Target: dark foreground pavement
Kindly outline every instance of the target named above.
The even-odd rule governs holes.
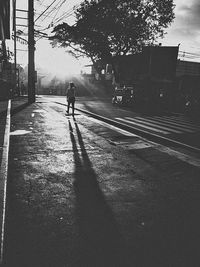
[[[113,145],[106,136],[107,129],[98,123],[92,122],[84,115],[77,113],[74,118],[64,116],[65,108],[40,100],[38,102],[20,110],[12,116],[11,134],[10,143],[6,223],[6,237],[4,258],[5,266],[56,267],[64,266],[75,267],[113,267],[118,266],[159,267],[200,266],[199,248],[200,244],[200,184],[198,164],[190,164],[175,156],[158,149],[155,145],[144,146],[142,150],[138,148],[139,137],[131,136],[132,149],[128,150],[122,146]]]
[[[5,131],[6,117],[8,105],[8,101],[0,101],[0,164],[1,162],[3,150],[4,138]]]

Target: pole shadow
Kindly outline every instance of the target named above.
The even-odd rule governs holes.
[[[74,123],[75,127],[74,130],[69,119],[70,136],[73,148],[74,154],[75,171],[74,174],[74,187],[77,204],[77,219],[79,227],[80,241],[79,251],[80,259],[80,266],[100,266],[104,267],[109,266],[128,266],[129,257],[126,254],[125,243],[118,229],[118,227],[113,214],[104,197],[97,180],[97,175],[93,169],[92,164],[86,150],[82,136],[75,118],[74,119]],[[77,142],[75,138],[75,133],[77,136]]]

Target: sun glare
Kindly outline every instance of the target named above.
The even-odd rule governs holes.
[[[37,48],[35,53],[36,57],[36,66],[40,67],[46,71],[60,78],[64,78],[68,76],[76,74],[80,74],[81,71],[84,65],[85,64],[83,60],[78,60],[65,52],[64,49],[60,48],[52,48],[49,43],[42,41],[44,42],[39,44]]]

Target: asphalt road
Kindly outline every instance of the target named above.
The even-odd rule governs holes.
[[[199,178],[200,170],[199,158],[189,153],[183,153],[148,141],[138,136],[101,122],[85,115],[80,112],[76,112],[74,117],[65,115],[65,107],[51,102],[49,98],[39,98],[36,104],[29,106],[13,115],[11,130],[8,185],[8,207],[6,225],[5,266],[25,266],[58,267],[62,266],[77,267],[101,267],[119,266],[158,267],[195,267],[200,266],[199,248],[200,242],[200,182]],[[109,112],[104,107],[98,108],[104,112]],[[78,101],[77,106],[86,105]],[[125,110],[126,116],[129,111]]]
[[[183,114],[164,112],[160,113],[144,112],[137,112],[132,109],[124,107],[112,105],[110,99],[94,99],[80,98],[76,103],[77,107],[82,109],[105,117],[113,120],[119,123],[122,123],[139,131],[144,131],[149,133],[153,135],[157,135],[162,137],[171,139],[185,144],[200,149],[200,121],[197,117],[196,119],[190,117]],[[53,101],[57,101],[61,103],[65,103],[65,97],[49,97]]]

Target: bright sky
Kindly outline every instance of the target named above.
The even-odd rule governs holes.
[[[175,14],[176,18],[169,28],[167,30],[168,33],[162,41],[163,45],[178,45],[180,42],[180,46],[179,50],[185,52],[185,60],[196,61],[200,62],[200,0],[174,0],[175,5],[176,3]],[[196,54],[196,58],[192,55],[186,53]],[[179,57],[182,59],[184,57]]]
[[[177,46],[180,42],[180,51],[186,52],[184,53],[180,52],[180,56],[185,56],[184,59],[187,60],[200,61],[200,4],[199,0],[173,0],[176,5],[175,12],[176,19],[167,30],[168,33],[165,38],[158,41],[165,45]],[[81,60],[77,61],[76,59],[64,52],[64,50],[60,48],[52,48],[48,41],[43,39],[39,40],[36,39],[36,53],[35,51],[36,66],[40,67],[53,74],[63,77],[68,74],[80,73],[82,66],[90,62],[87,60]],[[35,24],[35,28],[42,31],[46,28],[53,22],[55,26],[59,17],[61,19],[60,24],[63,21],[70,23],[74,23],[73,6],[80,4],[81,0],[35,0],[35,20],[52,2],[53,4],[45,14],[38,19]],[[17,51],[17,63],[24,65],[27,65],[27,52],[23,51]],[[17,0],[17,8],[27,10],[27,0]],[[23,45],[17,42],[17,48],[22,50],[27,49],[27,45]],[[27,32],[27,27],[17,27]],[[48,29],[44,32],[50,33],[53,28]],[[189,53],[197,54],[196,59],[194,56],[186,53]],[[24,23],[24,21],[18,19],[17,23]],[[12,51],[12,45],[9,41],[9,47]],[[19,16],[25,16],[21,13],[18,13]],[[48,14],[48,18],[44,16]]]

